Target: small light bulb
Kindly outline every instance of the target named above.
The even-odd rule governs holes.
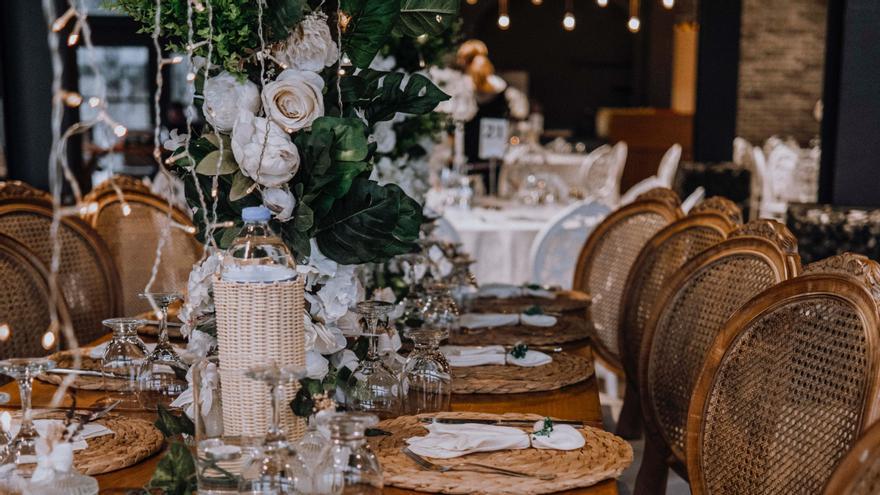
[[[99,206],[97,202],[90,202],[88,205],[87,210],[89,214],[93,214],[97,212]]]
[[[438,13],[435,17],[436,22],[438,23],[442,23],[443,21],[443,16],[439,14]]]
[[[188,72],[186,76],[186,81],[191,83],[192,82],[195,80],[196,76],[196,74],[192,72]]]
[[[179,55],[177,55],[173,57],[170,62],[172,64],[178,64],[182,62],[183,60],[183,56]]]
[[[72,32],[68,37],[67,41],[67,45],[71,47],[77,44],[79,40],[79,36],[78,32]]]
[[[627,25],[628,29],[633,33],[637,33],[639,31],[640,27],[640,20],[637,16],[633,16],[629,18]]]
[[[97,107],[101,103],[101,99],[97,97],[94,96],[89,98],[88,102],[89,106],[93,108]]]
[[[538,6],[542,5],[543,1],[544,0],[531,0],[531,3],[536,6]]]
[[[344,65],[351,65],[351,60],[348,56],[347,54],[343,54],[342,58],[341,59],[341,64]]]
[[[0,324],[0,341],[6,341],[10,338],[11,334],[11,329],[8,323],[4,323]]]
[[[476,5],[478,1],[479,0],[466,0],[466,3],[469,5]]]
[[[127,217],[128,216],[131,214],[132,210],[129,204],[128,205],[127,203],[123,205],[122,210],[123,215]]]
[[[510,19],[508,15],[504,14],[503,15],[499,15],[497,22],[499,28],[504,29],[502,30],[507,29],[510,25]]]
[[[346,74],[346,70],[344,68],[340,68],[338,71],[338,75],[340,76],[344,76]]]
[[[598,6],[603,8],[608,6],[608,0],[597,0],[597,4]]]
[[[662,0],[662,6],[668,10],[669,10],[673,9],[675,5],[675,0]]]
[[[566,13],[564,17],[562,22],[563,26],[566,31],[571,31],[575,30],[576,20],[572,13]]]
[[[195,234],[197,231],[195,227],[193,226],[187,226],[185,229],[186,232],[190,234]]]
[[[120,138],[124,137],[127,133],[127,129],[122,125],[118,124],[114,126],[113,131],[116,136]]]
[[[56,340],[55,334],[51,331],[46,331],[43,335],[41,339],[41,344],[44,349],[49,350],[54,348]]]
[[[80,106],[83,100],[82,96],[75,92],[67,92],[64,98],[64,101],[67,106],[74,108]]]

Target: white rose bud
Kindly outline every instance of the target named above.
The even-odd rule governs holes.
[[[262,191],[263,204],[274,213],[276,219],[283,222],[289,220],[292,216],[296,203],[294,195],[286,188],[267,188]]]
[[[314,120],[324,115],[323,87],[325,82],[317,73],[287,68],[274,81],[265,85],[262,92],[263,106],[268,117],[285,131],[289,133],[298,131],[311,126]]]
[[[303,19],[279,50],[274,51],[273,56],[290,68],[307,71],[319,72],[328,66],[335,64],[338,58],[339,48],[333,41],[327,21],[327,16],[322,13],[315,13],[307,16]]]
[[[231,131],[239,114],[239,110],[246,110],[253,114],[257,113],[260,108],[260,94],[257,85],[248,80],[239,81],[235,76],[225,71],[216,76],[206,80],[203,93],[204,97],[203,111],[206,119],[217,131],[227,133]]]
[[[244,174],[264,187],[277,188],[290,181],[298,170],[300,161],[298,150],[287,134],[276,124],[247,111],[241,111],[232,131],[231,148],[235,159]]]

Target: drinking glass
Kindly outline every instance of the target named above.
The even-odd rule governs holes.
[[[378,419],[375,415],[358,413],[330,413],[319,417],[320,425],[330,431],[330,445],[325,451],[319,464],[325,472],[333,473],[327,479],[333,480],[333,487],[337,491],[325,493],[336,493],[366,495],[381,494],[383,486],[383,474],[378,458],[370,449],[366,441],[366,429],[378,425]]]
[[[144,324],[144,320],[133,318],[114,318],[103,320],[102,324],[112,329],[113,333],[111,340],[107,343],[101,359],[101,368],[104,375],[104,390],[110,391],[107,397],[100,399],[101,406],[118,401],[118,407],[125,409],[133,409],[140,406],[138,395],[138,373],[141,368],[148,353],[147,347],[138,336],[137,329]]]
[[[341,477],[336,477],[332,460],[329,455],[329,451],[331,444],[329,438],[318,429],[318,415],[312,415],[308,421],[308,429],[300,440],[296,442],[295,449],[298,456],[303,464],[308,475],[302,479],[297,487],[298,492],[309,495],[335,495],[341,492]],[[336,414],[328,411],[319,415]]]
[[[187,368],[170,343],[167,332],[168,306],[181,298],[180,294],[174,293],[144,293],[139,296],[147,299],[152,298],[159,307],[160,312],[158,341],[154,350],[146,358],[138,374],[138,382],[142,404],[145,408],[153,409],[160,405],[169,406],[174,399],[187,388],[188,384],[183,376]]]
[[[368,354],[354,373],[355,381],[352,392],[352,407],[356,410],[374,413],[384,419],[398,415],[402,405],[402,391],[398,375],[382,361],[378,352],[378,323],[380,319],[386,318],[393,308],[393,304],[380,301],[363,301],[357,304],[356,312],[361,315],[364,326],[363,334],[369,341]]]
[[[420,312],[422,304],[422,293],[417,274],[417,267],[424,264],[426,261],[423,255],[416,253],[411,253],[398,256],[398,258],[401,262],[406,264],[407,276],[409,283],[407,294],[400,303],[403,310],[401,319],[406,326],[409,320],[421,320]]]
[[[440,350],[440,344],[443,339],[448,337],[448,332],[428,326],[409,330],[408,337],[414,341],[414,348],[407,359],[404,369],[405,376],[409,387],[407,401],[409,413],[415,414],[450,410],[452,387],[452,378],[448,361]]]
[[[266,383],[269,387],[271,407],[270,423],[262,447],[258,449],[243,469],[242,478],[239,484],[239,492],[245,494],[277,495],[298,493],[296,488],[307,475],[305,467],[288,442],[280,425],[280,407],[286,407],[283,392],[284,385],[298,381],[306,375],[305,367],[285,366],[280,367],[272,363],[248,369],[247,377]]]
[[[458,328],[459,309],[455,301],[447,284],[439,282],[433,282],[427,286],[427,293],[421,310],[423,321],[423,326],[435,329],[441,333],[442,338],[448,338],[449,332]]]
[[[56,365],[54,361],[44,358],[13,358],[0,362],[0,373],[16,380],[18,384],[20,395],[22,416],[19,431],[10,443],[9,458],[14,463],[19,464],[22,456],[35,456],[35,443],[38,435],[32,421],[31,400],[33,381],[34,377],[49,370],[53,369]]]

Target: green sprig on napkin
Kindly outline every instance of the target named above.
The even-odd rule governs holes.
[[[543,428],[533,433],[536,436],[545,436],[549,437],[554,428],[553,421],[549,417],[545,417],[543,421]]]
[[[521,359],[525,357],[528,351],[528,345],[519,343],[514,346],[510,352],[513,357],[517,359]]]
[[[539,315],[543,315],[544,313],[543,309],[539,306],[538,305],[534,305],[530,307],[523,311],[523,314],[531,316]]]

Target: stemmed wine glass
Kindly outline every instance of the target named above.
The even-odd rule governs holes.
[[[364,323],[364,330],[363,335],[369,340],[368,354],[354,373],[356,381],[353,388],[353,407],[358,410],[373,413],[384,419],[396,416],[401,410],[403,393],[398,376],[383,363],[378,352],[378,323],[380,319],[386,318],[393,309],[393,304],[381,301],[362,301],[357,304],[356,311],[361,317]]]
[[[403,309],[402,318],[405,325],[408,325],[407,320],[420,319],[419,312],[422,304],[421,297],[421,292],[419,288],[419,283],[417,279],[417,267],[425,262],[425,257],[418,253],[408,253],[398,257],[402,263],[406,263],[407,277],[409,280],[409,286],[407,294],[400,303]]]
[[[119,401],[119,407],[126,409],[137,408],[140,404],[138,398],[138,374],[148,354],[148,350],[146,346],[137,334],[137,329],[147,322],[134,318],[112,318],[101,322],[113,330],[112,338],[105,347],[101,360],[101,368],[104,375],[104,389],[112,392],[106,397],[101,399],[101,404],[107,404]]]
[[[271,408],[269,427],[262,446],[244,468],[239,486],[239,493],[275,495],[297,493],[296,486],[307,474],[302,462],[292,449],[280,425],[280,409],[284,400],[283,390],[285,385],[295,382],[307,375],[304,367],[291,365],[279,367],[274,363],[251,368],[245,373],[249,378],[266,383],[269,388]]]
[[[8,459],[14,463],[19,464],[23,456],[36,456],[35,445],[38,435],[32,421],[31,400],[33,381],[35,376],[55,368],[56,362],[45,358],[14,358],[0,361],[0,373],[16,380],[19,387],[22,416],[20,428],[14,439],[10,443],[11,447],[8,452]]]
[[[177,293],[141,293],[140,297],[146,299],[153,299],[159,308],[159,332],[158,341],[155,348],[145,359],[138,376],[139,386],[144,407],[154,408],[159,404],[167,406],[181,393],[187,388],[187,383],[183,376],[187,367],[170,344],[167,331],[168,325],[168,308],[171,303],[181,299],[181,295]]]

